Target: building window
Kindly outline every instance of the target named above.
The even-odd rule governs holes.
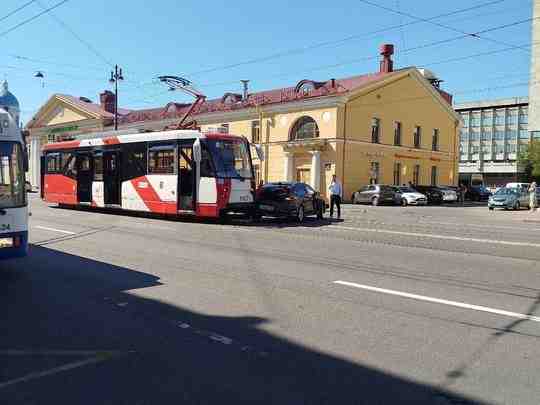
[[[504,140],[505,132],[500,130],[496,130],[494,133],[493,139],[496,140]]]
[[[508,130],[505,135],[507,140],[516,140],[518,135],[518,132],[515,130]]]
[[[479,141],[480,137],[480,136],[479,132],[471,132],[470,136],[470,140],[473,141]]]
[[[394,165],[394,173],[393,171],[394,185],[395,185],[399,186],[401,183],[401,163],[399,162],[395,162]]]
[[[437,170],[437,166],[432,166],[431,171],[431,184],[432,186],[436,186],[437,185],[438,175]]]
[[[256,121],[252,121],[251,126],[251,131],[252,143],[259,144],[260,142],[260,121],[258,120],[254,120]]]
[[[174,164],[175,156],[174,149],[171,147],[158,146],[149,149],[149,155],[148,170],[149,174],[174,174]]]
[[[378,118],[372,118],[371,133],[372,144],[373,143],[379,143],[380,141],[380,119]]]
[[[519,123],[522,124],[528,124],[528,113],[522,112],[519,116]]]
[[[421,127],[419,126],[415,126],[414,135],[414,147],[419,149],[420,147],[421,149]]]
[[[438,151],[439,146],[438,142],[439,138],[439,131],[438,129],[434,129],[433,131],[432,140],[432,151]]]
[[[401,146],[401,142],[402,126],[401,122],[397,122],[397,120],[394,124],[394,145],[399,146]]]
[[[467,128],[469,127],[469,114],[467,113],[462,113],[462,117],[464,122],[464,127]]]
[[[516,112],[515,111],[511,111],[507,117],[507,124],[509,125],[513,125],[517,124],[517,121],[518,117]]]
[[[495,153],[498,154],[503,154],[504,152],[504,144],[495,144],[494,149],[495,147]]]
[[[496,110],[495,115],[495,124],[498,125],[505,125],[505,111],[503,110]]]
[[[305,116],[298,119],[294,125],[291,131],[290,140],[295,140],[310,139],[319,137],[319,129],[315,120],[307,116]]]
[[[474,127],[479,127],[481,122],[480,121],[480,115],[478,114],[476,114],[472,116],[471,121],[471,126]]]
[[[477,154],[479,152],[480,146],[478,144],[475,144],[471,145],[471,151],[473,154]]]
[[[524,140],[528,140],[530,139],[530,135],[528,130],[519,130],[519,139]]]
[[[507,144],[507,153],[516,153],[516,144],[514,143],[511,143]]]
[[[229,124],[227,123],[225,123],[221,125],[219,132],[221,133],[228,134],[229,132]]]
[[[540,131],[532,131],[532,139],[535,140],[539,140],[540,138]]]
[[[488,129],[484,129],[483,133],[482,131],[481,140],[484,141],[491,141],[492,135],[491,129],[487,130]]]
[[[493,124],[493,116],[491,112],[484,113],[484,114],[482,118],[482,126],[485,127],[491,127]]]
[[[379,162],[371,162],[370,171],[370,184],[377,184],[379,181],[380,173],[380,169]]]
[[[56,140],[56,135],[54,134],[48,134],[47,137],[47,142],[50,143],[54,143]]]
[[[414,166],[413,175],[413,184],[415,185],[419,185],[420,175],[420,164],[419,166],[418,164]]]

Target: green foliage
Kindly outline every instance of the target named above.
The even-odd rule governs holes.
[[[519,154],[518,163],[524,168],[525,174],[529,180],[533,179],[533,178],[537,180],[540,179],[540,140],[533,140],[526,150]]]

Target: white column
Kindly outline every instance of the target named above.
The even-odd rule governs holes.
[[[41,147],[40,140],[39,136],[31,137],[29,162],[30,180],[31,185],[35,188],[40,186],[40,163]]]
[[[292,181],[294,176],[293,177],[294,163],[294,157],[292,152],[284,152],[284,173],[283,173],[285,182],[286,181]]]
[[[321,152],[317,150],[310,152],[312,153],[311,174],[311,185],[314,190],[320,191],[321,168]]]

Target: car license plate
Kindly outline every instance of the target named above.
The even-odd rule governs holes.
[[[259,204],[259,208],[262,210],[267,211],[274,211],[274,207],[273,206],[261,204],[260,206]]]
[[[13,247],[13,238],[0,238],[0,248],[9,248]]]
[[[249,202],[250,200],[250,196],[246,195],[242,195],[241,197],[240,195],[240,201],[243,202]]]

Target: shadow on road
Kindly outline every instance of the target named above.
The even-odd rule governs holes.
[[[3,262],[0,266],[0,307],[3,313],[0,343],[0,402],[12,404],[183,404],[333,404],[383,404],[406,403],[414,404],[453,403],[465,404],[474,402],[442,389],[419,383],[326,353],[318,351],[264,331],[259,326],[272,320],[249,316],[231,317],[200,313],[143,297],[132,292],[162,285],[159,279],[149,274],[61,252],[44,247],[32,246],[29,258],[14,262]],[[108,359],[2,387],[2,383],[40,371],[49,370],[85,357],[82,351],[121,353]],[[179,286],[179,297],[182,289],[190,286]],[[74,359],[68,358],[70,352],[74,353]],[[176,270],[182,271],[182,262]]]

